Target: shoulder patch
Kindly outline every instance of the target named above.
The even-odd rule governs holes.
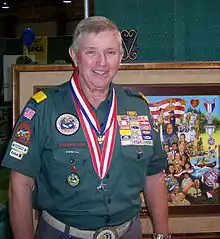
[[[42,91],[40,91],[38,92],[32,96],[33,99],[38,103],[39,103],[47,98],[47,95]]]

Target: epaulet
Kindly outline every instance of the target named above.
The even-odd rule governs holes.
[[[148,105],[149,103],[149,102],[146,97],[142,92],[139,92],[139,94],[141,97],[141,98],[145,100]]]
[[[145,100],[148,105],[149,103],[149,102],[145,96],[142,92],[136,92],[132,91],[129,89],[124,89],[125,92],[130,96],[135,96],[141,98]]]
[[[129,96],[134,97],[139,97],[140,98],[141,97],[139,93],[135,91],[133,91],[129,89],[124,89],[125,93]]]
[[[33,99],[38,103],[39,103],[46,99],[47,97],[47,95],[42,91],[40,91],[38,92],[32,96],[32,100]]]

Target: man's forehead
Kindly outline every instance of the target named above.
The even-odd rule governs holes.
[[[100,44],[101,43],[106,43],[119,44],[119,36],[116,31],[102,31],[104,32],[96,33],[92,33],[94,32],[88,33],[82,33],[79,39],[79,43],[86,44],[95,44],[96,42]],[[101,39],[105,38],[105,40],[104,41]],[[115,40],[113,39],[111,38],[115,38]],[[109,38],[109,42],[108,40]]]
[[[98,31],[85,32],[81,33],[81,35],[86,36],[98,36],[102,34],[107,34],[105,33],[110,34],[111,34],[115,36],[116,36],[118,35],[118,31],[116,30],[103,30],[105,31],[101,31],[97,32]]]

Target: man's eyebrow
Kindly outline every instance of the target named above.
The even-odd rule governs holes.
[[[88,46],[84,48],[88,49],[96,49],[96,47],[90,46]]]

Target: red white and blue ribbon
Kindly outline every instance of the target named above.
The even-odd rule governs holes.
[[[90,105],[84,94],[80,88],[78,77],[76,72],[70,82],[73,95],[73,99],[76,107],[77,112],[79,116],[82,127],[89,147],[94,169],[99,178],[102,179],[104,178],[109,168],[111,161],[114,147],[117,125],[117,110],[116,95],[113,87],[112,90],[111,98],[107,113],[104,122],[102,129],[96,116],[92,110]],[[104,136],[104,140],[102,149],[102,153],[98,143],[97,136]]]

